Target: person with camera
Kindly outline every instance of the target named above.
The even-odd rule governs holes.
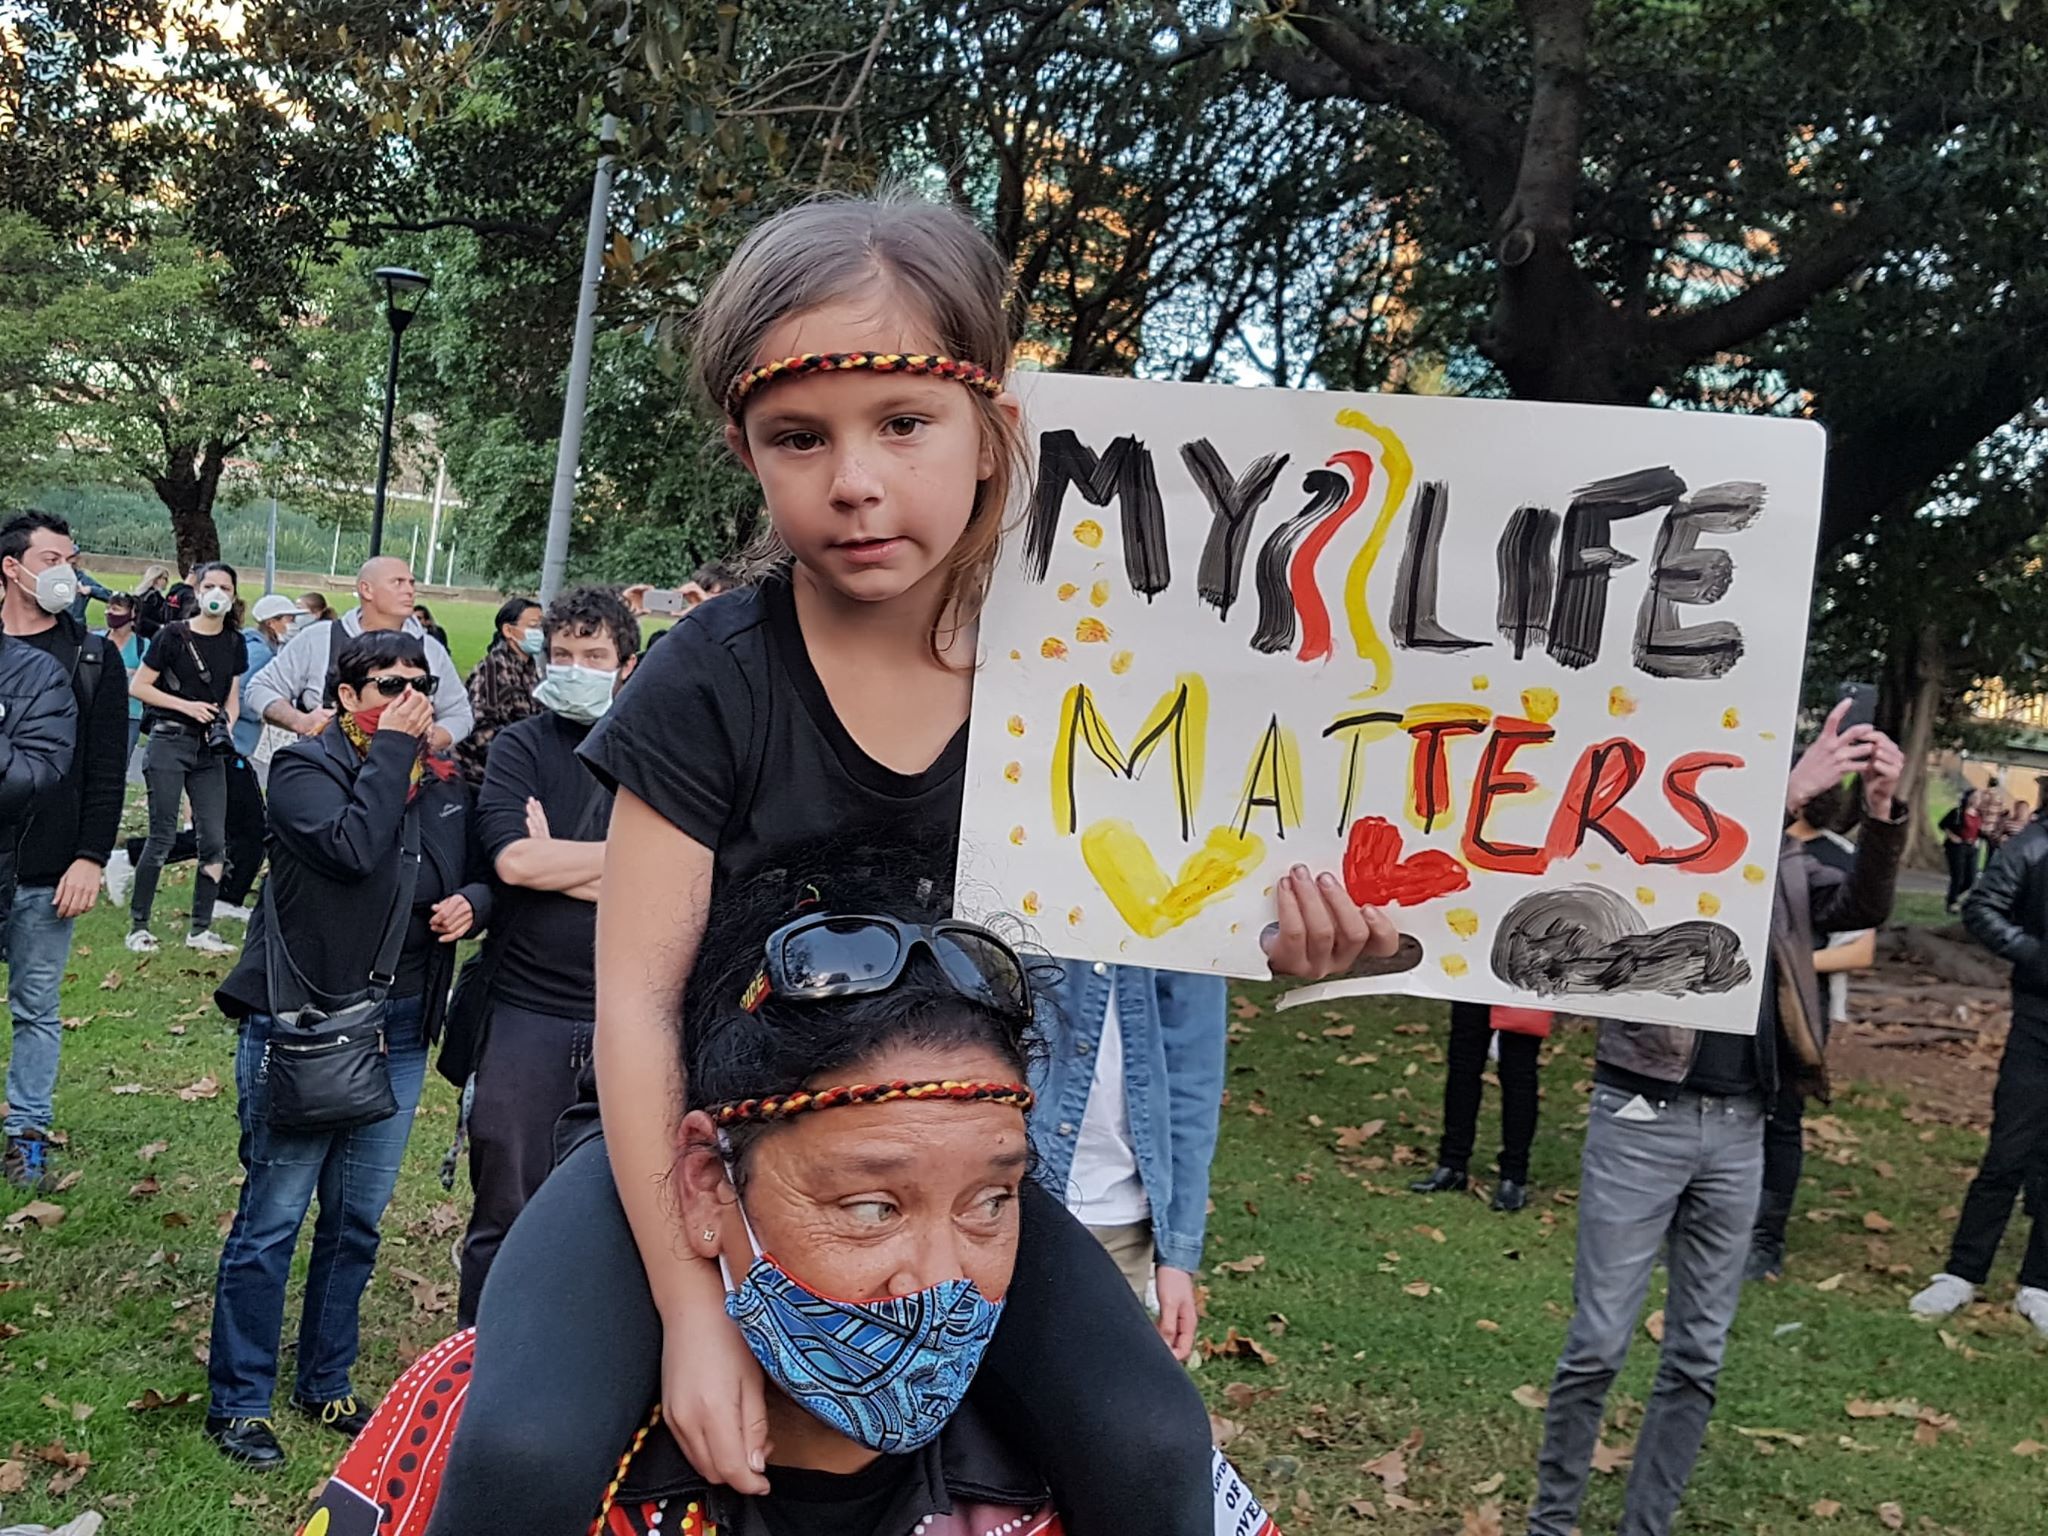
[[[145,765],[149,833],[131,889],[129,951],[150,954],[160,947],[149,925],[158,883],[179,831],[181,803],[189,799],[198,855],[186,947],[207,955],[231,954],[235,946],[211,931],[214,908],[226,856],[226,760],[235,750],[232,730],[237,717],[247,648],[241,632],[236,570],[221,562],[207,562],[196,569],[191,617],[169,621],[157,634],[130,682],[130,694],[147,708],[149,743]]]
[[[385,629],[346,638],[336,648],[328,728],[282,749],[271,762],[269,867],[242,958],[215,994],[221,1011],[242,1024],[235,1065],[243,1186],[216,1280],[206,1432],[228,1459],[261,1469],[285,1462],[271,1422],[287,1284],[299,1232],[316,1191],[319,1201],[296,1351],[295,1410],[344,1436],[358,1432],[374,1406],[357,1398],[349,1375],[357,1353],[360,1303],[379,1248],[381,1218],[394,1190],[423,1084],[428,1050],[445,1013],[455,942],[486,924],[493,897],[472,858],[468,789],[451,760],[428,754],[436,677],[419,636]]]

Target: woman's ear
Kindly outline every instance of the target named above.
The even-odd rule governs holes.
[[[361,707],[361,699],[359,693],[351,684],[337,684],[336,697],[341,711],[350,714],[357,713]]]
[[[750,473],[759,476],[750,452],[743,425],[729,419],[724,428],[724,438],[728,448]]]
[[[992,432],[983,431],[977,466],[977,480],[988,480],[995,472],[1000,443]],[[1008,426],[1013,430],[1021,430],[1022,416],[1021,403],[1013,392],[1006,390],[993,401],[995,411],[1007,419]]]
[[[693,1253],[703,1259],[716,1259],[723,1249],[725,1228],[738,1198],[727,1176],[714,1125],[708,1115],[697,1110],[686,1116],[678,1132],[678,1155],[672,1178],[683,1234]]]

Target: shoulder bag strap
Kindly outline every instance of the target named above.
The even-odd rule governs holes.
[[[370,988],[380,995],[387,992],[395,979],[395,970],[410,923],[413,896],[416,889],[420,866],[419,817],[418,802],[416,798],[406,809],[401,832],[401,872],[392,910],[388,917],[379,951],[369,977]]]
[[[363,990],[344,997],[331,998],[311,985],[293,962],[286,947],[273,896],[275,869],[265,876],[260,900],[263,906],[266,986],[273,1017],[283,1017],[302,1004],[280,1006],[279,980],[287,976],[307,1003],[317,1004],[330,1012],[388,992],[407,932],[419,868],[418,813],[416,804],[408,806],[403,824],[399,883],[382,932],[381,942]]]

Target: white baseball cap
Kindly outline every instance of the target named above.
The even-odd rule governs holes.
[[[251,611],[253,619],[259,623],[282,616],[299,614],[300,610],[293,600],[281,594],[271,593],[257,599]]]

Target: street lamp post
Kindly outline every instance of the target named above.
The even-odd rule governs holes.
[[[427,275],[404,267],[381,267],[372,274],[382,284],[386,297],[386,315],[391,334],[386,376],[378,469],[375,487],[369,553],[372,558],[381,553],[393,436],[396,391],[401,339],[431,281]]]

